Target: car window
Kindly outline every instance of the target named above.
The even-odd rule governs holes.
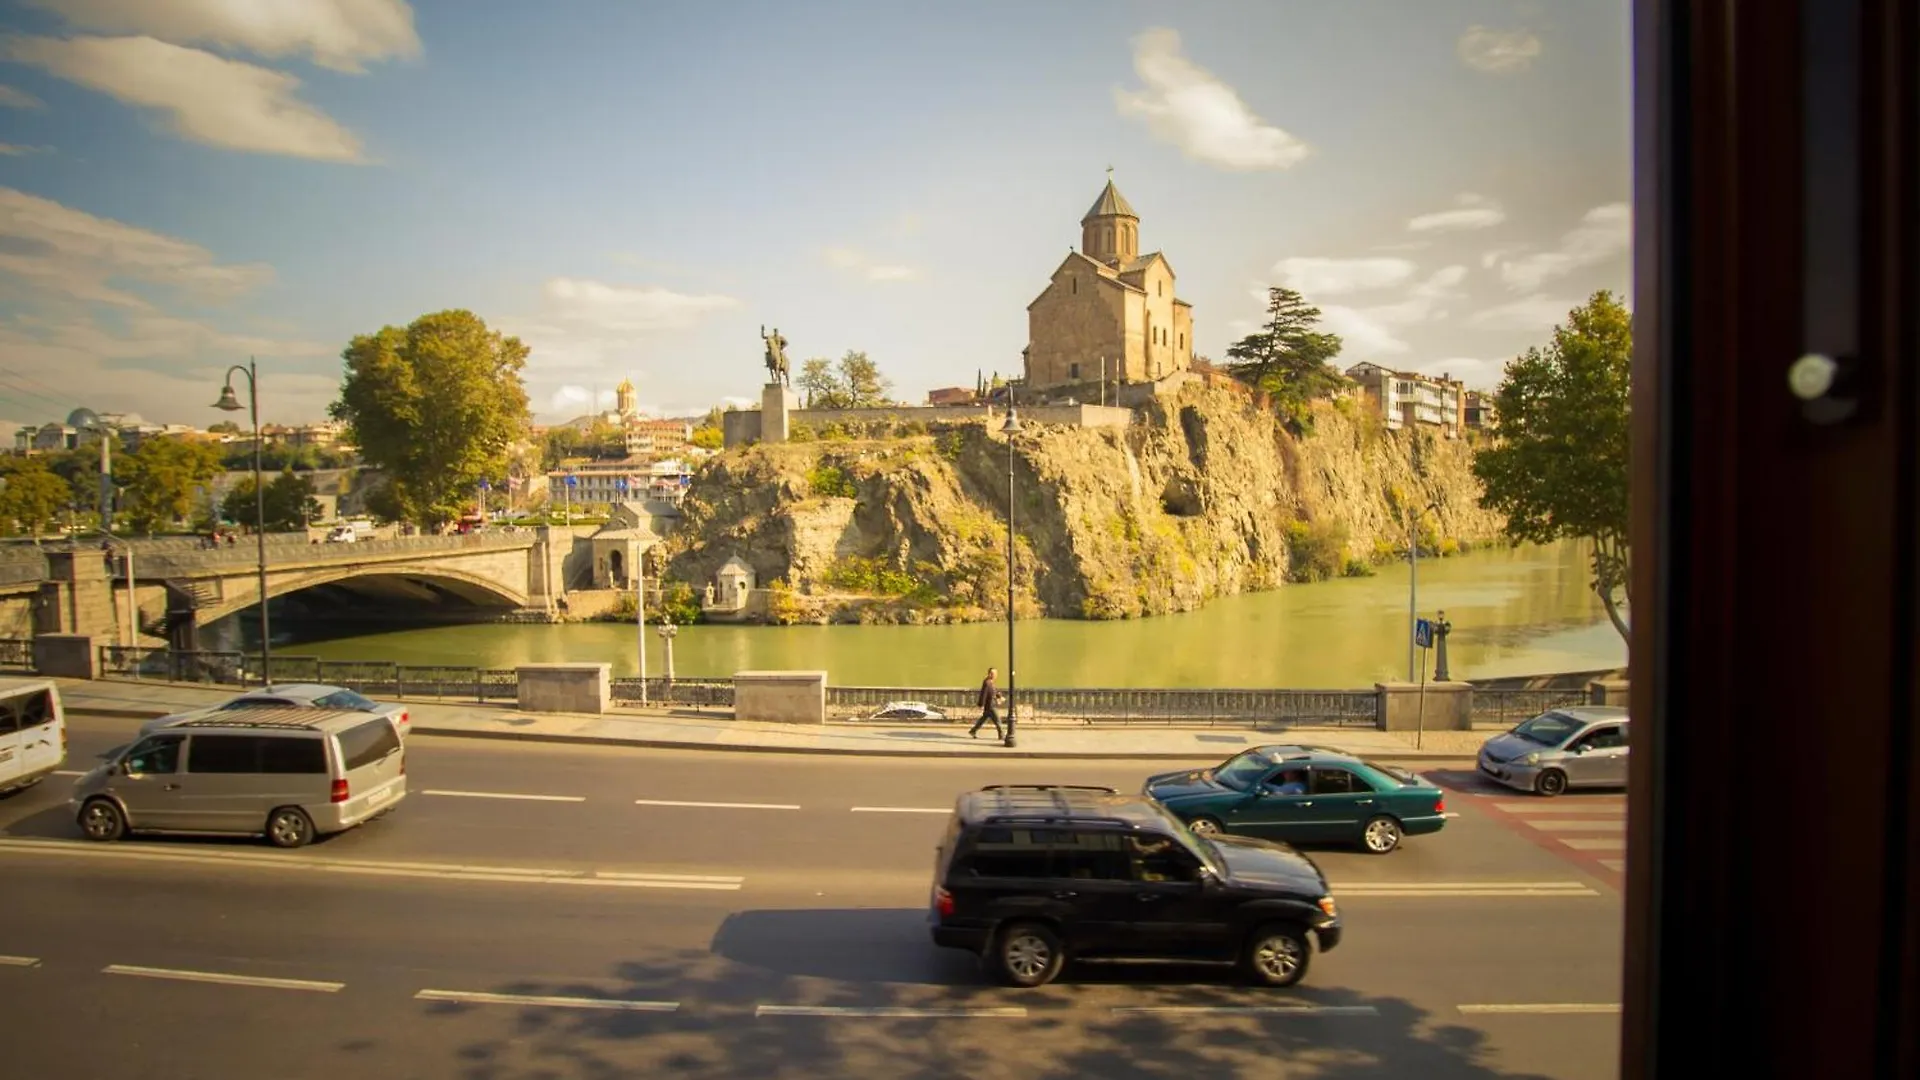
[[[313,705],[320,708],[350,710],[368,712],[377,711],[378,707],[375,702],[352,690],[342,689],[318,698],[314,700]]]
[[[391,723],[383,717],[365,723],[341,733],[337,737],[345,770],[352,771],[376,763],[400,747],[400,740]]]
[[[1547,713],[1522,723],[1513,729],[1513,733],[1541,745],[1558,746],[1578,730],[1581,725],[1570,718],[1556,713]]]
[[[175,773],[178,769],[180,749],[184,738],[178,735],[156,735],[141,741],[124,758],[128,772],[133,775],[163,775]]]
[[[1268,793],[1276,795],[1303,795],[1309,791],[1309,777],[1307,769],[1299,767],[1290,767],[1276,770],[1263,781],[1263,786]]]
[[[1152,834],[1133,834],[1126,837],[1131,857],[1133,876],[1142,881],[1153,882],[1192,882],[1198,880],[1198,863],[1186,849],[1170,837]]]
[[[1083,880],[1125,881],[1133,877],[1133,868],[1126,851],[1122,846],[1123,837],[1115,832],[1068,832],[1052,844],[1054,875]]]
[[[54,717],[52,697],[49,691],[41,690],[25,694],[17,695],[6,701],[0,701],[0,733],[23,731],[51,722]]]
[[[220,706],[221,710],[234,710],[266,706],[291,706],[295,704],[292,700],[280,697],[254,696],[248,696],[234,699]]]
[[[1615,748],[1627,745],[1623,728],[1617,725],[1598,727],[1583,736],[1576,745],[1583,746],[1590,750]]]
[[[1337,768],[1316,767],[1312,772],[1312,794],[1344,794],[1360,791],[1370,791],[1371,787],[1366,782],[1345,769]]]
[[[1271,765],[1265,756],[1251,751],[1246,751],[1230,759],[1213,771],[1213,779],[1218,783],[1233,790],[1247,791],[1266,774]]]
[[[243,735],[195,734],[188,748],[188,772],[198,774],[250,774],[259,772],[262,736]]]
[[[291,774],[322,774],[327,771],[324,747],[321,739],[308,736],[263,737],[260,755],[259,771],[264,774],[286,775]]]
[[[1030,831],[1001,828],[985,828],[978,833],[963,863],[966,871],[976,877],[1029,879],[1052,877],[1052,852],[1050,846],[1038,840]]]

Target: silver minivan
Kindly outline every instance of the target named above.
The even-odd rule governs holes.
[[[70,803],[87,838],[107,842],[133,832],[263,835],[278,848],[298,848],[318,836],[343,831],[392,810],[406,796],[405,749],[392,717],[361,712],[291,707],[261,707],[225,711],[214,717],[179,722],[143,736],[76,782]]]

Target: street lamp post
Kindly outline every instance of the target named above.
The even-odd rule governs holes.
[[[1013,404],[1012,388],[1008,386],[1008,415],[1001,429],[1007,443],[1008,519],[1007,548],[1007,684],[1007,725],[1003,745],[1009,748],[1016,747],[1016,714],[1015,589],[1015,506],[1014,439],[1023,429]]]
[[[678,629],[669,616],[663,615],[662,621],[656,630],[663,642],[666,690],[666,699],[672,701],[672,686],[675,678],[673,654],[673,645]]]
[[[1437,503],[1430,503],[1424,509],[1409,514],[1408,523],[1410,575],[1409,580],[1409,621],[1407,631],[1408,653],[1408,682],[1415,682],[1419,666],[1417,658],[1416,631],[1418,619],[1417,603],[1418,522],[1426,513],[1437,512]]]
[[[1433,629],[1436,651],[1435,682],[1446,682],[1450,680],[1447,639],[1452,629],[1450,621],[1446,619],[1444,610],[1437,612],[1437,618]]]
[[[253,466],[256,500],[256,520],[255,524],[257,555],[259,630],[262,659],[261,679],[263,685],[271,685],[271,654],[264,510],[264,491],[262,461],[262,441],[258,409],[257,366],[251,357],[247,366],[234,365],[228,369],[220,397],[213,407],[230,412],[241,410],[232,379],[237,371],[246,376],[249,386],[248,408],[253,430]]]

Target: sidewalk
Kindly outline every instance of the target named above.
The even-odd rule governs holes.
[[[1291,742],[1330,747],[1367,757],[1398,761],[1469,760],[1491,731],[1427,732],[1418,750],[1412,734],[1380,732],[1369,727],[1320,725],[1285,728],[1211,727],[1022,725],[1015,748],[1007,749],[991,738],[990,727],[978,740],[967,737],[972,720],[920,725],[833,722],[819,726],[737,721],[727,712],[620,707],[603,716],[527,714],[508,704],[450,703],[407,699],[413,734],[675,749],[948,758],[1123,759],[1194,761],[1220,760],[1246,747]],[[144,719],[217,703],[234,695],[234,689],[120,680],[60,680],[65,707],[72,713]]]

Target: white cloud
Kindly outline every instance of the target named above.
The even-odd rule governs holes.
[[[919,271],[915,268],[903,265],[879,263],[869,256],[856,250],[845,248],[828,248],[822,253],[825,260],[835,268],[855,272],[873,282],[893,282],[914,280],[919,277]]]
[[[1482,388],[1496,382],[1504,367],[1503,363],[1463,357],[1451,357],[1444,359],[1425,362],[1410,366],[1412,371],[1433,376],[1442,376],[1454,379],[1474,388]]]
[[[759,408],[761,403],[757,400],[743,397],[727,396],[722,398],[721,405],[732,405],[739,409],[752,409]]]
[[[738,307],[739,301],[729,296],[684,294],[656,286],[634,286],[612,285],[587,279],[557,278],[547,281],[542,291],[550,311],[560,320],[574,322],[591,329],[626,332],[668,330],[690,327],[709,314]]]
[[[131,308],[149,308],[147,301],[113,288],[112,283],[132,280],[167,286],[207,300],[231,297],[269,281],[274,273],[264,264],[228,264],[217,262],[211,252],[190,242],[93,215],[38,196],[0,186],[0,273],[62,293],[73,299],[110,303]]]
[[[1535,294],[1522,299],[1477,312],[1467,321],[1474,327],[1486,329],[1535,331],[1548,329],[1563,322],[1571,311],[1579,305],[1577,301],[1556,298],[1543,294]]]
[[[1321,325],[1324,330],[1338,335],[1342,340],[1341,361],[1356,361],[1383,356],[1408,353],[1412,348],[1379,315],[1379,309],[1363,309],[1341,306],[1323,306]]]
[[[0,107],[23,109],[35,109],[43,107],[43,103],[35,96],[10,86],[0,85]]]
[[[1114,90],[1115,102],[1121,115],[1143,120],[1155,136],[1180,148],[1188,157],[1232,171],[1276,170],[1289,168],[1310,155],[1308,146],[1293,135],[1262,120],[1230,86],[1183,55],[1179,34],[1172,29],[1154,28],[1134,38],[1134,67],[1146,87],[1140,91]]]
[[[1343,343],[1342,357],[1353,361],[1405,354],[1413,350],[1403,335],[1404,329],[1447,318],[1450,313],[1446,304],[1462,296],[1458,288],[1468,272],[1463,265],[1449,265],[1438,270],[1408,288],[1403,298],[1396,302],[1363,306],[1343,305],[1320,305],[1322,329],[1341,336]],[[1264,305],[1266,298],[1265,289],[1256,287],[1251,293]],[[1396,283],[1403,283],[1415,269],[1408,263],[1406,274],[1396,276]]]
[[[1410,279],[1418,269],[1414,263],[1405,259],[1382,257],[1344,259],[1319,257],[1294,257],[1281,260],[1273,269],[1273,273],[1288,287],[1303,293],[1310,299],[1317,296],[1338,295],[1383,288],[1400,284]]]
[[[362,153],[358,139],[326,114],[295,97],[301,81],[290,75],[146,37],[57,39],[41,37],[13,37],[5,43],[9,58],[37,66],[69,81],[107,94],[125,103],[158,111],[176,133],[191,140],[228,149],[332,161],[359,162]]]
[[[1555,249],[1526,255],[1510,260],[1503,257],[1500,261],[1501,278],[1511,289],[1521,292],[1532,292],[1548,281],[1606,261],[1627,252],[1631,242],[1631,211],[1626,203],[1614,203],[1591,209],[1583,218],[1581,225],[1565,234]]]
[[[1407,222],[1408,230],[1419,232],[1441,232],[1485,228],[1500,224],[1505,221],[1506,215],[1498,204],[1481,196],[1469,193],[1457,196],[1454,208],[1417,215]]]
[[[421,47],[409,4],[400,0],[116,0],[28,0],[31,4],[59,14],[69,25],[105,33],[147,36],[177,43],[207,44],[272,57],[308,55],[320,66],[344,72],[361,72],[363,62],[420,55]]]
[[[1460,59],[1470,67],[1485,73],[1496,74],[1518,73],[1529,69],[1542,52],[1542,45],[1538,37],[1526,30],[1501,31],[1476,25],[1464,32],[1458,40],[1457,49]]]

